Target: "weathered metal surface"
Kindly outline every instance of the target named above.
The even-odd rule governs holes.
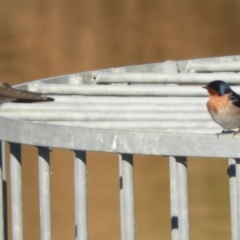
[[[7,119],[1,118],[0,121],[0,135],[3,140],[26,144],[44,146],[49,146],[59,148],[76,149],[90,151],[121,152],[130,153],[161,155],[190,156],[215,157],[240,157],[240,150],[239,146],[240,142],[240,136],[238,135],[232,138],[232,134],[224,134],[217,137],[217,135],[195,134],[187,134],[159,133],[142,131],[117,131],[90,129],[86,129],[77,127],[63,126],[55,126],[30,122],[26,121]]]

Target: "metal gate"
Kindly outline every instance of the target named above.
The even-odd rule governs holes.
[[[207,92],[200,87],[213,80],[219,79],[238,85],[240,81],[240,56],[232,56],[216,58],[181,61],[175,61],[109,69],[66,75],[23,84],[16,87],[50,95],[55,98],[55,102],[43,104],[24,104],[10,103],[1,105],[0,118],[0,139],[10,143],[10,157],[12,226],[10,226],[13,240],[23,240],[22,183],[21,144],[28,144],[38,147],[39,174],[40,216],[41,240],[51,240],[51,207],[49,149],[54,147],[74,150],[75,194],[75,215],[76,239],[81,240],[88,240],[86,151],[113,152],[119,154],[120,205],[121,233],[122,239],[129,240],[135,239],[134,194],[133,171],[133,154],[140,154],[164,155],[169,156],[171,205],[172,240],[183,239],[189,239],[188,199],[187,174],[187,158],[191,156],[210,157],[224,157],[229,159],[232,240],[240,239],[240,198],[238,189],[240,185],[240,139],[237,135],[233,139],[231,134],[225,134],[218,137],[214,134],[222,129],[211,120],[206,108]],[[6,205],[6,194],[5,153],[4,142],[2,142],[1,167],[0,176],[2,180],[0,187],[0,240],[6,239],[7,222]],[[235,91],[240,92],[240,86],[234,86]]]

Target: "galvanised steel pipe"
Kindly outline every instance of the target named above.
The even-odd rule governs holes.
[[[230,71],[232,72],[237,71],[235,72],[240,71],[240,61],[221,61],[223,62],[217,61],[196,61],[192,60],[194,61],[189,61],[188,66],[187,64],[186,71],[189,72],[217,72],[215,71],[222,72]]]
[[[109,103],[99,104],[95,103],[91,104],[87,103],[86,104],[82,103],[74,104],[65,103],[45,104],[23,104],[11,103],[9,104],[4,104],[2,105],[0,113],[6,114],[14,112],[18,112],[15,114],[19,114],[19,112],[26,111],[35,112],[56,112],[63,111],[68,112],[72,111],[79,112],[120,112],[175,112],[205,112],[207,111],[205,103],[199,104],[176,104],[178,105],[172,104],[131,104],[119,104]]]
[[[91,81],[96,84],[97,83],[148,83],[146,84],[155,83],[178,83],[176,84],[184,83],[188,83],[195,84],[199,83],[204,84],[214,80],[220,79],[227,82],[234,83],[240,83],[240,75],[235,73],[201,73],[203,74],[195,73],[119,73],[99,72]]]
[[[183,104],[187,104],[191,105],[198,104],[202,104],[206,102],[207,100],[207,96],[203,97],[185,97],[183,96],[179,97],[175,97],[173,96],[170,98],[162,96],[153,97],[149,96],[140,97],[134,96],[136,97],[129,96],[125,97],[117,96],[90,96],[68,95],[50,95],[51,98],[52,96],[55,100],[56,101],[47,103],[48,106],[51,106],[57,104],[55,103],[70,104],[107,104],[111,105],[120,104],[127,104],[125,105],[132,104],[160,104],[158,105],[172,104],[176,105]],[[0,105],[0,109],[5,108],[5,106],[12,105],[20,105],[18,106],[24,105],[28,105],[40,107],[42,105],[46,105],[46,103],[20,104],[22,103],[7,103]]]
[[[67,95],[65,94],[81,95],[112,96],[112,95],[119,96],[181,96],[185,97],[187,96],[191,97],[196,96],[208,96],[207,91],[199,86],[170,86],[148,85],[144,86],[140,85],[84,85],[76,85],[76,86],[64,84],[54,84],[36,83],[28,84],[30,92],[31,91],[39,92],[45,94],[58,94]],[[240,92],[240,87],[233,88]]]
[[[203,121],[203,123],[207,121],[211,121],[210,115],[206,112],[172,112],[121,112],[123,111],[105,112],[84,112],[78,111],[80,112],[70,111],[10,111],[0,112],[0,117],[15,118],[28,120],[43,121],[168,121],[174,120],[177,121]]]

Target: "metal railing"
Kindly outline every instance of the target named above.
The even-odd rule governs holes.
[[[88,240],[86,151],[116,152],[119,156],[120,202],[121,235],[123,240],[135,240],[134,194],[133,173],[133,154],[169,155],[171,206],[172,240],[189,240],[187,165],[187,157],[191,156],[210,157],[222,157],[229,158],[230,191],[232,239],[236,240],[240,238],[240,194],[238,190],[240,186],[240,150],[240,138],[227,134],[221,135],[218,139],[214,133],[220,131],[220,127],[211,120],[205,106],[207,98],[206,90],[200,87],[211,80],[221,79],[231,83],[240,84],[240,56],[185,61],[160,63],[127,67],[67,75],[19,85],[19,88],[31,90],[53,95],[55,102],[44,104],[24,104],[8,103],[0,106],[0,140],[10,142],[11,207],[12,215],[12,240],[23,240],[22,181],[21,150],[21,144],[38,145],[39,181],[40,213],[40,224],[41,240],[51,240],[51,218],[50,165],[49,148],[59,148],[70,149],[74,151],[75,216],[76,240]],[[2,180],[0,187],[0,240],[7,239],[5,148],[2,142],[0,168],[0,176]],[[239,86],[233,88],[240,92]]]

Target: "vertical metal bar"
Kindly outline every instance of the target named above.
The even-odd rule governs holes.
[[[131,154],[120,154],[119,157],[120,171],[122,174],[120,177],[120,185],[120,191],[121,223],[121,227],[122,239],[125,240],[134,240],[135,238],[135,227],[134,206],[134,196],[133,175],[133,155]]]
[[[49,153],[49,148],[45,147],[38,147],[38,157],[39,179],[39,187],[40,209],[40,224],[41,240],[52,240],[51,223],[51,204],[50,183],[50,167],[49,162],[50,158]]]
[[[178,165],[176,157],[170,156],[169,160],[170,180],[170,192],[171,212],[171,236],[172,240],[178,240],[180,239],[180,235],[181,233],[179,229],[179,223],[180,219],[179,214],[179,203],[178,192],[179,194],[178,187],[178,180],[179,182],[178,174],[178,170],[177,165]],[[163,66],[163,72],[166,73],[178,73],[178,66],[176,62],[172,61],[168,61],[163,63],[162,68]]]
[[[236,180],[237,196],[237,235],[239,240],[240,232],[240,223],[239,225],[240,221],[240,189],[239,191],[240,187],[240,159],[235,159],[236,163]]]
[[[20,144],[12,143],[10,143],[10,164],[11,186],[11,205],[12,215],[12,240],[23,240],[23,222],[22,203],[22,176],[21,155],[21,148]]]
[[[2,145],[1,143],[0,149],[1,153],[0,154],[0,181],[1,179],[0,186],[0,240],[4,240],[5,239],[4,236],[4,196],[3,187],[4,183],[3,172],[4,171],[3,168],[3,162],[4,160],[2,154]]]
[[[124,226],[125,225],[124,218],[124,208],[123,187],[123,176],[122,163],[122,159],[120,155],[119,156],[119,177],[120,193],[120,219],[121,229],[121,233],[122,239],[124,239],[124,235],[125,231]]]
[[[75,213],[76,235],[76,240],[87,240],[88,238],[88,234],[87,213],[87,181],[86,160],[86,152],[84,151],[75,151],[74,165],[75,179]]]
[[[179,228],[178,224],[179,220],[178,213],[178,198],[177,179],[177,169],[176,164],[177,166],[176,159],[170,155],[169,160],[170,179],[170,194],[171,212],[171,232],[172,240],[179,240]]]
[[[189,225],[188,206],[188,194],[187,175],[187,161],[186,157],[176,157],[177,167],[177,178],[178,198],[178,203],[179,223],[179,234],[180,240],[188,240],[189,238]]]
[[[6,166],[5,147],[5,142],[1,141],[0,142],[0,177],[1,181],[0,186],[0,240],[6,240],[8,239],[7,232],[7,191],[6,172]]]
[[[231,221],[231,228],[232,240],[238,240],[238,217],[237,198],[237,189],[236,170],[236,160],[232,158],[229,158],[228,161],[228,170],[229,178],[230,196],[230,203]]]

